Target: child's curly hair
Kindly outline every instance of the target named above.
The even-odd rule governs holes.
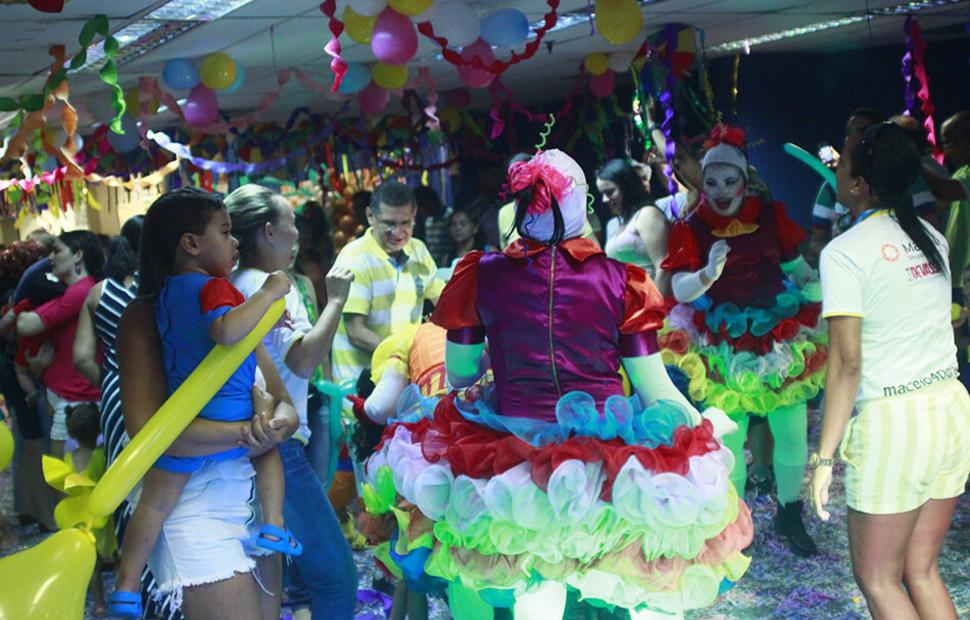
[[[5,290],[16,285],[27,268],[51,253],[43,244],[35,242],[14,241],[0,252],[0,288]]]
[[[348,447],[352,452],[356,460],[360,462],[372,455],[380,442],[385,426],[374,423],[357,422],[353,429]],[[368,367],[363,370],[359,376],[356,385],[357,396],[362,399],[366,399],[373,391],[375,386],[371,379],[371,369]]]

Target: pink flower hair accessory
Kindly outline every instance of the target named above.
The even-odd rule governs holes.
[[[514,193],[518,193],[531,186],[534,188],[533,198],[528,208],[527,213],[540,215],[546,213],[551,207],[553,197],[561,204],[573,186],[573,180],[554,166],[546,162],[543,156],[544,152],[540,151],[529,161],[517,162],[511,165],[508,170],[508,188]]]

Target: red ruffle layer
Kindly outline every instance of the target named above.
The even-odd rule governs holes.
[[[625,444],[621,439],[603,440],[582,436],[573,437],[561,443],[536,448],[512,435],[467,421],[457,410],[454,403],[455,395],[451,393],[438,403],[433,420],[423,419],[415,423],[401,423],[412,433],[412,441],[421,445],[423,455],[430,463],[446,459],[455,476],[464,475],[474,478],[487,478],[500,474],[525,461],[530,462],[533,482],[545,491],[552,472],[566,460],[576,459],[586,463],[602,461],[606,480],[600,496],[604,501],[611,501],[612,484],[619,471],[631,456],[635,456],[644,467],[658,473],[669,472],[687,475],[690,457],[703,455],[719,449],[711,423],[705,419],[700,426],[689,428],[685,426],[675,429],[672,445],[653,448]],[[390,439],[396,424],[385,429],[384,440]]]

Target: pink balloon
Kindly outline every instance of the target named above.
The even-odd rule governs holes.
[[[358,102],[365,115],[378,115],[384,110],[389,101],[389,92],[385,90],[372,81],[370,84],[357,95]]]
[[[402,65],[415,56],[418,46],[417,33],[413,24],[408,17],[402,15],[389,8],[383,11],[378,17],[374,27],[371,43],[372,51],[379,61],[388,65]]]
[[[614,93],[615,85],[615,74],[613,70],[608,70],[602,74],[592,77],[590,81],[590,89],[593,94],[598,97],[606,97]]]
[[[191,125],[198,126],[206,126],[216,121],[218,116],[218,102],[216,93],[199,82],[190,92],[182,109],[186,122]]]
[[[471,102],[471,94],[465,89],[456,89],[445,93],[446,98],[449,105],[457,109],[467,108]]]
[[[468,87],[479,88],[488,86],[495,78],[494,74],[487,70],[469,66],[465,66],[458,68],[459,75],[462,80]],[[480,38],[473,43],[463,48],[461,54],[462,58],[469,62],[476,57],[480,59],[483,64],[487,66],[496,60],[491,46]]]

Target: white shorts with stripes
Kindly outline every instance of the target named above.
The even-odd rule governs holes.
[[[845,487],[848,506],[858,511],[871,514],[895,514],[913,510],[931,499],[945,499],[959,496],[964,491],[970,470],[970,396],[960,381],[952,380],[925,388],[906,396],[881,398],[860,403],[858,414],[850,420],[840,447],[840,456],[846,463]]]

